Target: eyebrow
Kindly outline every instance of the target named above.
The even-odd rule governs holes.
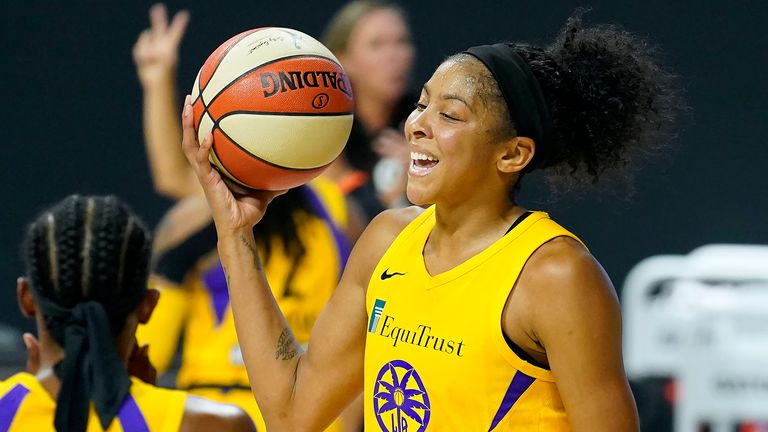
[[[470,111],[474,112],[472,107],[465,98],[457,94],[451,93],[445,93],[440,95],[441,100],[457,100],[463,103]],[[428,96],[430,95],[429,91],[426,85],[424,85],[423,90]]]

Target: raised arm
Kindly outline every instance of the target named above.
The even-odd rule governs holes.
[[[315,323],[306,352],[301,352],[270,290],[258,256],[251,227],[260,220],[268,204],[278,193],[259,190],[247,195],[233,195],[217,172],[211,168],[208,159],[211,143],[210,134],[199,146],[192,127],[191,108],[187,100],[183,114],[184,150],[202,186],[212,211],[217,230],[219,256],[226,271],[236,329],[252,389],[269,429],[294,431],[319,430],[328,425],[363,388],[363,363],[366,326],[365,292],[369,278],[378,260],[405,223],[404,212],[384,214],[375,220],[357,242],[337,289]]]
[[[621,344],[621,315],[616,293],[608,277],[597,261],[575,240],[568,238],[557,238],[542,246],[529,260],[518,283],[520,287],[535,298],[531,312],[532,322],[531,332],[546,351],[546,356],[554,376],[574,432],[631,432],[639,430],[637,411],[623,367]]]
[[[181,132],[178,122],[179,109],[176,99],[176,69],[178,61],[179,45],[183,37],[189,18],[188,11],[179,11],[169,24],[165,5],[157,4],[150,9],[150,27],[141,33],[133,49],[133,56],[143,93],[143,125],[146,148],[155,189],[158,193],[173,199],[180,199],[187,196],[200,193],[200,189],[178,145],[181,140]]]

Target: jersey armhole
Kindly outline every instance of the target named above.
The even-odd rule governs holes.
[[[526,375],[548,382],[556,381],[552,371],[539,365],[532,357],[510,339],[503,331],[503,315],[505,306],[512,293],[514,286],[530,258],[541,246],[558,237],[571,237],[582,243],[577,237],[558,225],[547,217],[535,221],[529,229],[537,230],[526,233],[539,237],[520,252],[528,254],[521,266],[510,268],[510,272],[505,279],[509,282],[509,286],[498,290],[494,297],[492,305],[492,312],[489,316],[490,333],[492,341],[501,356],[514,367]],[[548,221],[541,225],[535,226],[542,221]]]

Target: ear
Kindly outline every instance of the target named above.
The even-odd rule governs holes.
[[[145,295],[144,299],[142,301],[139,305],[136,311],[138,322],[142,324],[146,324],[149,320],[155,307],[156,307],[160,294],[158,290],[150,288]]]
[[[501,172],[508,173],[514,173],[521,172],[531,161],[535,153],[535,144],[533,140],[527,137],[519,136],[506,141],[502,145],[502,153],[497,162],[497,167]]]
[[[27,318],[33,318],[36,313],[36,302],[30,288],[28,279],[25,277],[19,277],[17,280],[17,286],[16,288],[18,305],[23,316]]]

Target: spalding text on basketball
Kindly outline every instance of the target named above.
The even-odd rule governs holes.
[[[290,71],[286,72],[261,72],[261,81],[264,97],[268,98],[277,94],[304,88],[306,87],[313,88],[319,87],[336,89],[351,97],[351,88],[346,74],[337,72],[321,71]]]

